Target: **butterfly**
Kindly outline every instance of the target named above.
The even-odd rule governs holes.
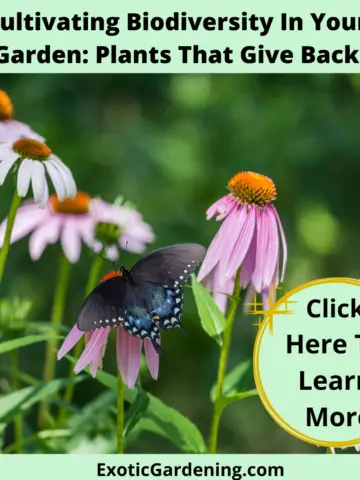
[[[85,300],[78,315],[77,325],[80,330],[87,331],[110,327],[121,327],[130,334],[144,340],[148,337],[158,354],[163,352],[160,343],[160,331],[178,327],[183,329],[180,319],[183,310],[184,284],[202,261],[207,250],[201,245],[189,243],[184,243],[161,248],[152,252],[138,261],[130,271],[123,267],[119,270],[115,270],[104,276],[103,280],[89,295]]]

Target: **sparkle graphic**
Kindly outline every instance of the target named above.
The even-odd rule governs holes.
[[[263,308],[265,303],[257,302],[257,297],[254,293],[253,302],[247,303],[246,305],[253,308],[247,312],[251,315],[260,315],[264,317],[259,317],[257,322],[252,324],[260,328],[267,317],[269,320],[269,333],[273,335],[273,327],[274,315],[288,315],[293,314],[293,311],[289,309],[289,305],[297,303],[296,301],[291,301],[286,297],[280,304],[280,301],[276,302],[276,292],[284,289],[281,287],[274,287],[270,289],[269,300],[269,304],[268,309]]]

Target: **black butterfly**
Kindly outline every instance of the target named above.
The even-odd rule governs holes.
[[[80,330],[87,331],[109,327],[121,327],[129,333],[142,339],[149,338],[158,354],[162,352],[160,345],[160,330],[164,330],[177,327],[183,328],[180,319],[182,313],[184,292],[183,287],[189,277],[204,258],[206,251],[203,246],[196,244],[179,244],[156,250],[139,260],[130,271],[123,268],[114,271],[105,276],[105,280],[96,287],[84,301],[78,317],[77,325]]]

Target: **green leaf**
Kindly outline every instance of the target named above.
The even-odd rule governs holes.
[[[225,397],[233,395],[237,393],[242,390],[249,390],[249,383],[253,384],[253,379],[251,365],[252,367],[252,360],[247,360],[236,366],[232,371],[231,371],[226,375],[223,384],[223,396]],[[212,401],[215,402],[216,390],[216,384],[214,384],[211,389],[210,396]]]
[[[84,436],[92,432],[92,430],[98,429],[99,424],[102,426],[106,424],[111,409],[116,403],[116,392],[112,390],[107,390],[88,403],[80,409],[80,411],[70,416],[67,423],[71,429],[73,436]]]
[[[34,390],[33,387],[27,387],[22,389],[21,389],[6,395],[0,396],[0,430],[2,425],[2,419],[6,418],[9,414],[21,404],[29,395]]]
[[[45,341],[47,341],[52,338],[59,338],[49,334],[47,335],[33,335],[19,338],[3,342],[0,343],[0,354],[1,354],[20,348],[30,345]]]
[[[194,297],[202,327],[208,335],[214,338],[221,344],[221,334],[225,328],[226,320],[224,315],[207,289],[197,282],[195,275],[192,275],[192,286]]]
[[[245,392],[240,392],[236,394],[222,398],[221,403],[222,408],[223,408],[234,402],[258,395],[258,391],[255,389]]]
[[[127,411],[125,415],[124,437],[126,437],[136,425],[138,423],[142,416],[146,411],[149,405],[150,401],[149,397],[146,393],[139,389],[138,389],[136,398],[134,402]]]
[[[149,393],[143,392],[148,398],[149,402],[147,409],[143,414],[142,419],[146,418],[151,420],[150,425],[155,424],[157,432],[170,440],[184,452],[199,453],[204,453],[206,449],[205,443],[201,433],[195,425],[186,417],[160,400]],[[96,378],[99,382],[117,392],[117,377],[108,373],[98,370]],[[131,389],[125,388],[125,400],[132,405],[136,400],[139,391],[137,387]],[[76,359],[68,356],[69,360],[74,363]],[[89,369],[85,369],[89,374]]]
[[[15,416],[28,410],[35,404],[56,393],[68,385],[74,383],[78,383],[82,381],[87,377],[84,376],[80,376],[68,379],[55,379],[48,383],[38,385],[40,386],[27,387],[2,397],[0,397],[0,425],[9,423]]]

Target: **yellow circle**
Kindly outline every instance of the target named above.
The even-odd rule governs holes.
[[[308,288],[318,285],[324,284],[339,283],[360,286],[360,280],[338,277],[320,279],[308,282],[299,286],[288,292],[275,303],[268,311],[266,316],[262,322],[257,333],[255,341],[253,357],[254,379],[259,396],[263,404],[276,423],[288,433],[301,440],[314,445],[328,447],[351,447],[360,444],[360,438],[346,442],[326,442],[308,436],[295,429],[283,419],[273,407],[268,398],[263,387],[260,375],[259,358],[261,342],[266,329],[269,325],[272,313],[286,302],[294,294]]]

